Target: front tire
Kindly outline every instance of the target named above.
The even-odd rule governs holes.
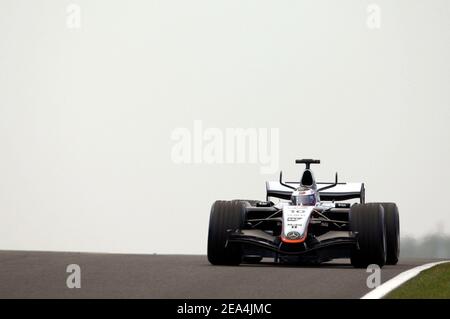
[[[231,231],[242,228],[245,218],[245,207],[250,204],[243,201],[216,201],[212,206],[210,215],[207,256],[210,263],[214,265],[239,265],[242,260],[242,254],[240,245],[238,244],[227,245],[227,241],[230,230]]]
[[[357,268],[364,268],[371,264],[376,264],[381,267],[385,265],[386,261],[386,230],[384,218],[384,210],[383,206],[377,203],[370,203],[366,204],[356,204],[351,207],[350,214],[350,229],[357,234],[358,247],[353,250],[351,256],[351,264]]]
[[[386,235],[386,265],[395,265],[398,263],[400,250],[400,238],[399,215],[398,206],[394,203],[378,203],[383,206],[384,210],[385,219]]]

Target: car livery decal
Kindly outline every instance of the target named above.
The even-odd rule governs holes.
[[[306,239],[308,226],[310,217],[313,210],[313,206],[283,206],[283,224],[281,238],[283,242],[290,243],[301,243]]]

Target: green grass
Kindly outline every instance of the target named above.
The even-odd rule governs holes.
[[[450,263],[444,263],[423,271],[417,276],[408,281],[387,295],[385,298],[392,299],[450,299]]]

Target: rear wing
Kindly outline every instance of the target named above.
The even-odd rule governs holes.
[[[322,201],[341,201],[353,199],[360,199],[361,204],[365,202],[365,192],[364,183],[339,183],[334,186],[323,190],[319,192],[321,202]],[[293,190],[283,185],[278,181],[266,181],[266,194],[267,200],[272,197],[288,200],[290,199]],[[300,182],[285,182],[283,183],[296,188],[300,186]],[[318,182],[317,184],[318,188],[335,185],[333,183],[322,183]]]

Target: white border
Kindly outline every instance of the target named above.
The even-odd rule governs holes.
[[[411,269],[403,272],[379,286],[362,297],[360,299],[379,299],[383,297],[407,281],[418,275],[421,271],[428,269],[437,265],[450,262],[450,259],[445,261],[437,262],[425,264]]]

